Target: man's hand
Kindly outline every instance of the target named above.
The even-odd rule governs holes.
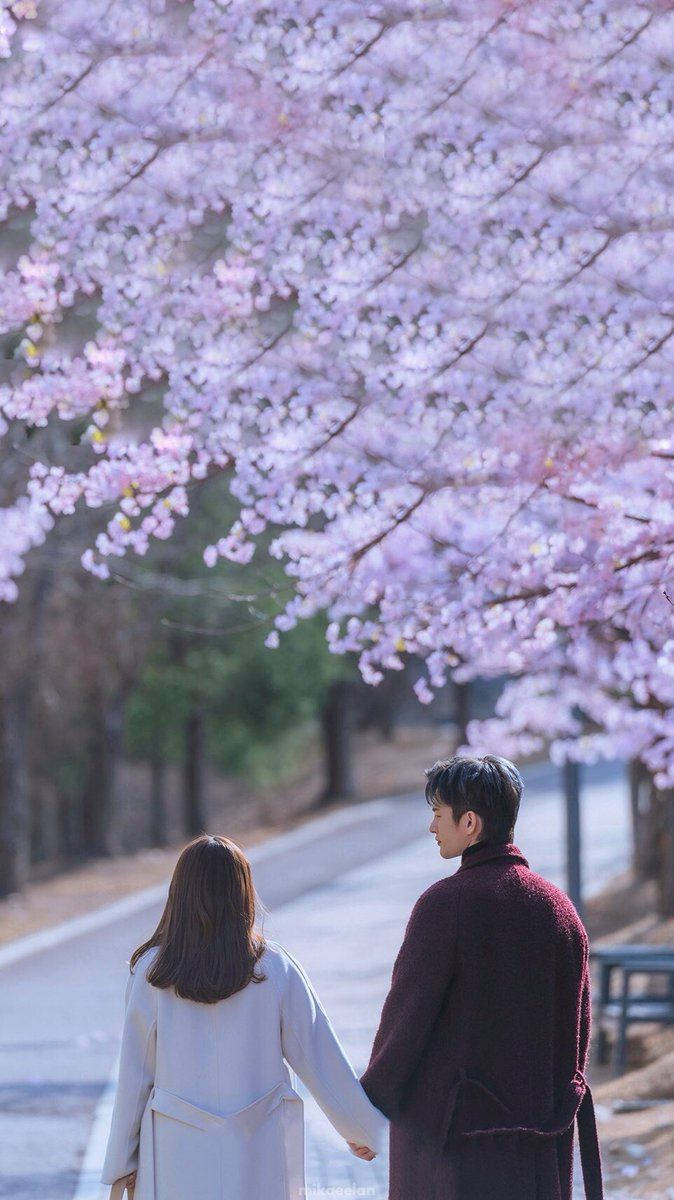
[[[366,1161],[371,1161],[376,1157],[376,1153],[372,1151],[369,1147],[361,1145],[349,1141],[347,1144],[354,1155]]]

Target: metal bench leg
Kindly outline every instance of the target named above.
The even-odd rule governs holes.
[[[608,1040],[607,1033],[604,1027],[600,1026],[597,1031],[595,1049],[595,1061],[597,1065],[602,1065],[606,1063],[608,1059]]]
[[[616,968],[612,964],[601,961],[599,975],[599,995],[598,1004],[594,1004],[593,1019],[596,1014],[596,1024],[597,1030],[595,1044],[595,1061],[597,1065],[604,1065],[608,1060],[608,1039],[606,1030],[602,1023],[602,1017],[605,1006],[610,1001],[610,984],[612,971]]]
[[[629,995],[629,988],[630,972],[626,968],[623,973],[623,982],[620,1013],[619,1017],[614,1055],[614,1063],[613,1076],[623,1074],[626,1068],[627,1044],[627,1014]]]

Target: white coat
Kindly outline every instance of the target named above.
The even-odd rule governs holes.
[[[148,983],[145,974],[157,949],[151,949],[138,961],[128,983],[118,1083],[102,1179],[107,1184],[137,1168],[135,1200],[306,1200],[303,1105],[287,1063],[305,1084],[337,1131],[346,1139],[383,1151],[389,1122],[369,1100],[347,1058],[319,1000],[300,964],[279,944],[269,940],[256,968],[268,977],[263,983],[251,982],[236,994],[211,1005],[179,998],[173,989],[158,989]]]

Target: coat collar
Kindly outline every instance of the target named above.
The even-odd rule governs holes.
[[[471,868],[491,860],[502,859],[521,863],[528,868],[529,864],[519,848],[513,843],[489,843],[474,850],[463,859],[458,869],[459,871]]]

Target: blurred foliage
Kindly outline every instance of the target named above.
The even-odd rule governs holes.
[[[211,569],[203,562],[203,547],[233,521],[239,508],[223,479],[211,480],[195,501],[190,521],[183,524],[162,552],[153,554],[151,565],[165,573],[167,581],[158,628],[160,634],[127,704],[125,744],[129,756],[147,759],[159,748],[167,761],[182,761],[185,721],[195,709],[204,713],[208,739],[208,756],[213,766],[225,773],[245,773],[255,786],[283,777],[301,761],[308,742],[316,736],[316,721],[328,684],[336,678],[356,677],[355,662],[330,653],[325,640],[326,616],[321,613],[280,634],[280,646],[271,650],[263,642],[293,585],[279,561],[268,556],[267,547],[276,531],[266,534],[249,564],[235,564],[222,559]],[[194,596],[171,594],[169,578],[195,585]]]

